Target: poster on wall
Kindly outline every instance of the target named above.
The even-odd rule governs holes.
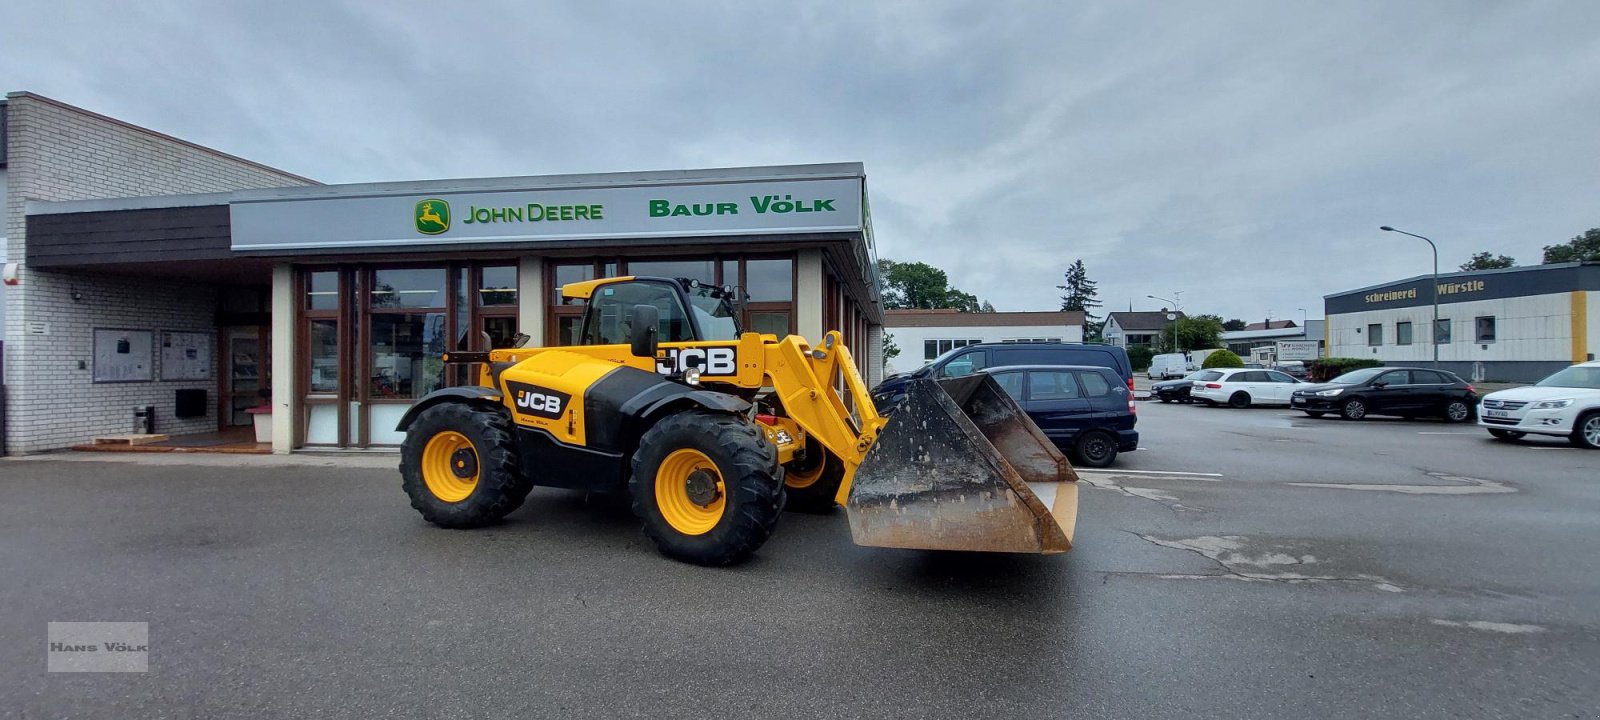
[[[172,380],[202,380],[211,379],[214,365],[213,350],[213,335],[209,332],[163,331],[161,335],[161,379],[165,381]]]
[[[145,382],[153,380],[153,331],[145,330],[95,328],[93,332],[93,382],[100,383],[129,382]]]

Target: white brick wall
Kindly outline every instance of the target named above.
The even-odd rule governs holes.
[[[156,330],[213,330],[217,287],[152,279],[44,272],[23,268],[21,286],[9,288],[6,305],[5,381],[7,388],[7,451],[15,453],[37,452],[82,443],[97,435],[130,432],[133,406],[156,405],[158,432],[177,434],[216,430],[216,381],[92,384],[92,329],[99,326]],[[24,262],[26,246],[24,204],[29,200],[52,201],[196,193],[307,184],[312,181],[29,94],[8,95],[9,159],[6,216],[7,255],[12,262]],[[174,390],[193,387],[209,389],[207,417],[178,421],[173,414]],[[25,322],[48,322],[49,335],[27,335]]]

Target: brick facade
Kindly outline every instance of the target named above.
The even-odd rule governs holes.
[[[92,331],[95,326],[160,330],[214,330],[218,287],[135,278],[35,271],[23,267],[21,285],[6,288],[5,359],[7,450],[13,453],[37,452],[85,442],[94,436],[130,432],[133,406],[156,405],[157,431],[174,435],[216,430],[216,381],[92,384]],[[200,193],[309,184],[313,181],[27,93],[8,95],[8,185],[5,197],[7,257],[12,263],[25,261],[25,203],[29,200],[55,201]],[[173,416],[174,389],[203,388],[210,391],[208,416],[180,421]],[[47,335],[29,335],[25,327],[30,322],[49,323]],[[156,376],[160,377],[158,347]]]

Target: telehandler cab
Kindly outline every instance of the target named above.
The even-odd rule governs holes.
[[[816,346],[800,338],[739,332],[739,291],[686,279],[618,277],[566,284],[562,295],[586,302],[576,346],[447,353],[445,362],[479,364],[478,385],[441,389],[423,398],[400,420],[402,485],[422,517],[444,528],[470,528],[494,523],[519,506],[534,485],[628,495],[647,536],[668,556],[700,565],[724,565],[745,559],[768,540],[784,508],[819,512],[844,504],[855,543],[866,546],[1055,554],[1070,550],[1076,516],[1078,478],[1066,460],[1008,395],[984,373],[942,381],[918,380],[892,419],[878,415],[838,331],[829,331]]]

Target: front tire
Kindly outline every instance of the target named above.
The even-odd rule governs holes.
[[[639,450],[634,454],[629,484],[636,516],[643,522],[643,531],[667,557],[702,566],[723,566],[746,560],[770,537],[781,512],[784,490],[779,480],[776,449],[752,426],[735,415],[698,411],[681,411],[660,420],[641,437]]]
[[[1576,421],[1574,431],[1569,437],[1569,441],[1573,446],[1584,449],[1600,449],[1600,411],[1592,411],[1582,416]]]
[[[1467,421],[1471,416],[1471,408],[1466,402],[1459,400],[1450,400],[1444,408],[1443,415],[1444,419],[1450,423],[1459,423]]]
[[[784,468],[784,489],[786,497],[785,510],[813,514],[823,514],[831,512],[836,505],[835,498],[844,474],[844,464],[813,441],[808,441],[806,450],[807,460],[792,462]]]
[[[1091,430],[1080,435],[1074,445],[1074,453],[1077,457],[1079,464],[1087,467],[1102,468],[1111,465],[1118,453],[1116,440],[1108,433],[1098,430]]]
[[[1306,415],[1307,415],[1313,418],[1321,418],[1327,413],[1320,411],[1309,411],[1304,411]]]
[[[511,421],[501,410],[448,401],[425,410],[409,427],[401,448],[402,485],[413,506],[429,523],[446,528],[474,528],[493,524],[520,506],[532,488],[531,480],[521,475],[511,431]]]
[[[1363,400],[1358,398],[1353,398],[1343,402],[1340,406],[1339,413],[1341,418],[1347,420],[1361,420],[1365,418],[1367,414],[1367,408]]]
[[[1248,393],[1240,391],[1230,396],[1228,403],[1230,407],[1238,409],[1247,408],[1251,405],[1251,399]]]
[[[1524,432],[1493,428],[1489,428],[1488,431],[1491,436],[1499,440],[1506,441],[1516,441],[1522,439],[1527,434]]]

